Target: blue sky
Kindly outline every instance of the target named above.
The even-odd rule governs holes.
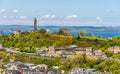
[[[20,25],[32,25],[34,17],[37,17],[38,19],[38,24],[41,25],[76,25],[87,26],[85,25],[91,26],[89,25],[96,26],[120,26],[120,0],[0,0],[0,24],[4,24],[9,25],[13,24]]]

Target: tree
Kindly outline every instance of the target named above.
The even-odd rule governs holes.
[[[85,52],[84,54],[82,54],[83,59],[83,63],[86,63],[87,59]]]
[[[92,37],[93,37],[93,36],[92,32],[89,32],[89,36]]]
[[[3,62],[9,62],[9,57],[7,55],[5,58],[4,56]]]
[[[80,39],[80,35],[79,36],[78,34],[77,39]]]
[[[78,34],[82,36],[85,36],[86,32],[85,34],[85,31],[79,31]]]
[[[39,30],[39,33],[43,34],[42,35],[46,33],[46,29],[42,28]]]
[[[57,31],[57,34],[62,35],[64,35],[65,34],[63,30],[62,29],[59,29],[58,33]]]

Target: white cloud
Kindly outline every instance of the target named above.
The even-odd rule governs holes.
[[[0,9],[0,12],[3,13],[7,11],[6,9]]]
[[[104,20],[100,17],[96,17],[97,22],[102,22]]]
[[[100,17],[96,17],[96,20],[100,20],[102,18]]]
[[[47,19],[50,18],[50,15],[45,15],[41,16],[41,18]]]
[[[15,9],[11,11],[14,13],[18,13],[18,11],[19,10]]]
[[[15,17],[13,16],[8,17],[12,19]]]
[[[20,19],[27,19],[29,17],[25,16],[20,16]]]
[[[66,16],[66,19],[78,19],[79,17],[78,16],[74,14],[75,15]]]
[[[2,16],[2,18],[7,18],[7,16]]]
[[[56,17],[57,16],[53,14],[51,15],[44,15],[39,18],[43,19],[55,19]]]
[[[56,15],[52,14],[54,15],[51,15],[51,17],[52,19],[56,18]]]

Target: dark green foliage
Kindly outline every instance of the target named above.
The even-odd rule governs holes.
[[[43,35],[47,32],[46,29],[43,28],[38,31],[38,32]]]
[[[85,31],[80,31],[77,33],[81,36],[85,36],[86,35]]]
[[[45,29],[41,29],[37,32],[25,32],[19,35],[12,35],[14,34],[8,35],[4,35],[1,37],[0,38],[0,42],[2,42],[2,44],[6,47],[20,48],[18,49],[23,52],[35,53],[35,48],[40,48],[44,46],[65,46],[73,44],[79,45],[77,46],[82,47],[91,47],[91,46],[95,48],[96,49],[101,49],[102,47],[102,51],[105,51],[107,53],[106,49],[110,46],[118,45],[120,44],[119,41],[117,42],[115,37],[114,41],[107,40],[102,38],[91,37],[83,36],[78,35],[78,37],[71,36],[57,35],[51,34],[47,32],[46,31]],[[59,31],[59,34],[64,34],[61,28]],[[30,47],[32,48],[27,48]]]
[[[9,57],[7,56],[3,58],[3,62],[9,62]]]
[[[77,37],[78,41],[80,39],[80,35],[78,35]]]
[[[1,37],[0,38],[0,42],[4,45],[2,46],[8,47],[12,47],[13,49],[16,48],[20,48],[18,49],[22,52],[35,53],[35,48],[40,48],[44,46],[57,46],[68,45],[72,43],[72,38],[74,37],[70,36],[65,36],[53,35],[47,32],[46,31],[45,29],[41,29],[37,32],[25,32],[19,35],[12,35],[14,34],[9,35],[5,35]]]
[[[59,29],[57,33],[59,35],[65,35],[64,31],[61,29]]]

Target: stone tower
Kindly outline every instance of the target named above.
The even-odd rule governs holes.
[[[34,31],[37,31],[37,18],[35,18],[34,21]]]
[[[0,29],[0,36],[2,36],[2,31]]]

